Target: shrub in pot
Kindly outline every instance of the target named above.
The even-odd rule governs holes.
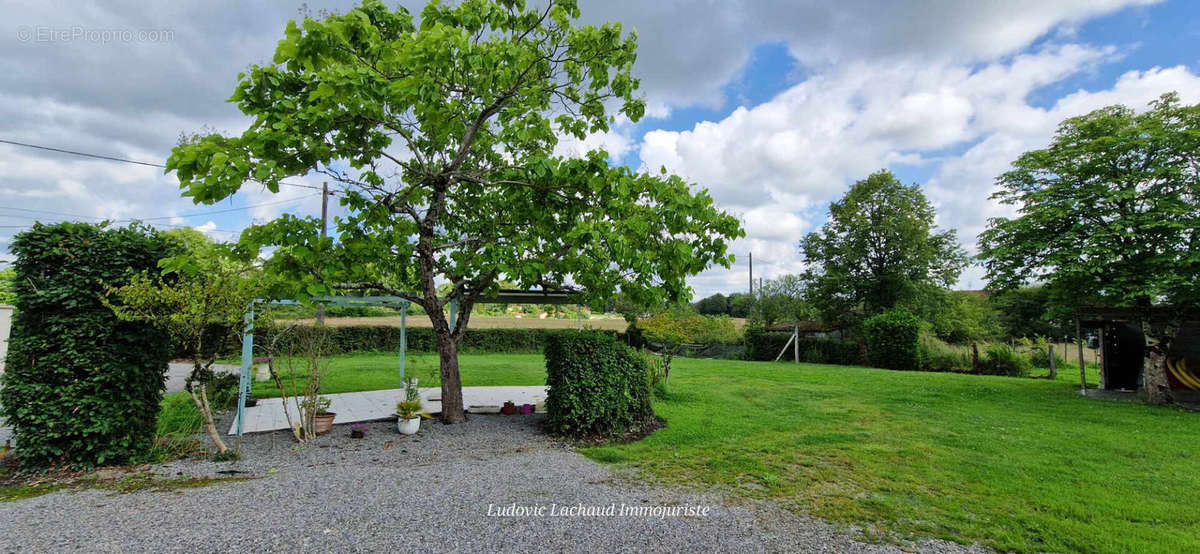
[[[423,414],[421,412],[423,408],[419,399],[417,400],[408,400],[402,401],[397,404],[396,411],[398,418],[397,427],[400,434],[411,435],[419,432],[420,422]]]
[[[315,397],[310,401],[306,399],[303,403],[306,412],[312,413],[314,424],[313,429],[316,435],[320,435],[331,431],[336,414],[328,411],[331,402],[328,398],[322,397]]]
[[[405,400],[398,403],[396,407],[396,414],[398,418],[397,425],[398,430],[401,434],[410,435],[418,432],[421,418],[425,416],[422,412],[423,408],[419,395],[416,378],[407,378],[404,383],[405,387]]]

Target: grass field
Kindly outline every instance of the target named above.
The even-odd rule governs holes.
[[[328,394],[357,391],[400,388],[397,353],[363,353],[328,357],[329,365],[322,375],[321,392]],[[545,366],[542,354],[460,354],[460,368],[464,386],[545,385]],[[406,374],[418,378],[420,387],[439,387],[438,358],[435,353],[411,353],[407,355]],[[303,390],[305,369],[298,365],[295,369],[295,381],[285,362],[278,362],[276,367],[291,395],[291,390]],[[272,381],[255,381],[252,388],[252,395],[257,398],[278,396],[278,389]]]
[[[978,542],[1001,550],[1107,552],[1200,550],[1200,455],[1200,414],[1140,404],[1078,397],[1078,372],[1064,368],[1057,381],[948,374],[893,372],[866,368],[735,361],[677,359],[672,372],[669,398],[655,402],[668,426],[638,443],[582,449],[585,454],[601,462],[640,469],[648,478],[687,485],[718,486],[731,494],[771,500],[839,523],[865,525],[872,537],[935,537],[967,543]],[[465,355],[460,356],[464,385],[531,385],[545,382],[541,355]],[[324,380],[326,392],[396,387],[396,357],[390,353],[334,357]],[[433,386],[435,357],[427,356],[413,369],[425,385]],[[256,397],[269,391],[256,382]]]

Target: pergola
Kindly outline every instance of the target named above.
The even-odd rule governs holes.
[[[326,296],[313,298],[312,301],[329,306],[369,306],[397,308],[401,314],[400,329],[398,371],[400,387],[403,387],[406,375],[407,327],[407,314],[411,301],[397,296]],[[236,432],[238,437],[242,437],[246,403],[251,391],[252,382],[251,369],[253,359],[255,306],[267,304],[282,305],[299,305],[296,300],[279,300],[271,301],[259,299],[251,303],[245,315],[242,345]],[[478,304],[550,304],[554,305],[577,304],[577,294],[569,291],[521,290],[501,289],[497,294],[479,299]],[[451,330],[455,329],[457,321],[458,301],[454,298],[449,304],[449,323]]]

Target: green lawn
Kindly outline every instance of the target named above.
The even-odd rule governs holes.
[[[1107,552],[1200,550],[1200,414],[1139,404],[1079,398],[1077,371],[1062,370],[1058,381],[945,374],[896,372],[850,367],[678,359],[672,369],[669,398],[655,402],[668,426],[638,443],[584,449],[585,454],[602,462],[637,468],[664,482],[721,486],[734,494],[766,499],[840,523],[869,524],[869,534],[896,537],[936,537],[962,542],[979,542],[1002,550]],[[464,385],[531,385],[545,382],[541,355],[466,355],[460,357]],[[324,379],[326,392],[396,387],[396,357],[391,354],[334,357]],[[435,357],[427,355],[412,364],[423,385],[434,386]],[[256,382],[256,395],[268,394],[268,388]]]
[[[328,368],[323,371],[321,379],[321,392],[327,394],[356,391],[400,388],[398,354],[394,353],[366,353],[328,357]],[[545,385],[545,365],[541,354],[462,354],[460,358],[460,371],[464,386],[537,385]],[[414,355],[410,353],[406,365],[406,375],[418,377],[420,387],[440,387],[436,354],[420,353]],[[273,381],[254,381],[251,394],[257,398],[278,396],[279,392]],[[276,367],[290,393],[293,386],[292,373],[285,362],[279,361]],[[296,376],[296,390],[303,390],[305,368],[298,360],[294,372]]]
[[[910,373],[847,367],[682,359],[672,374],[671,397],[655,405],[669,426],[636,444],[587,449],[584,453],[598,460],[637,467],[667,482],[717,484],[740,494],[772,499],[838,522],[869,524],[879,533],[903,537],[922,536],[981,543],[1004,550],[1106,552],[1157,551],[1200,551],[1200,415],[1175,409],[1078,397],[1078,373],[1062,372],[1058,381],[927,373]]]

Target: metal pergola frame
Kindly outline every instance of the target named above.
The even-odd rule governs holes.
[[[244,321],[238,401],[236,434],[240,439],[243,434],[245,403],[251,392],[252,380],[250,372],[254,357],[253,353],[255,306],[259,304],[276,305],[300,305],[296,300],[273,300],[257,299],[250,304],[244,317]],[[335,306],[376,306],[397,308],[400,312],[399,376],[401,389],[403,388],[406,375],[406,352],[407,348],[406,325],[407,314],[411,301],[397,296],[325,296],[312,298],[313,302]],[[532,304],[576,304],[578,299],[574,293],[563,291],[515,290],[501,290],[495,295],[479,299],[477,303]],[[458,307],[458,300],[453,298],[449,304],[449,326],[452,331],[456,328]]]
[[[244,317],[244,326],[242,346],[236,433],[240,439],[243,434],[243,430],[246,399],[250,396],[252,386],[251,369],[254,357],[253,352],[255,308],[256,304],[281,305],[300,305],[296,300],[280,300],[270,301],[259,299],[251,303]],[[399,354],[399,374],[401,387],[403,387],[406,373],[406,351],[407,347],[406,328],[407,311],[411,301],[397,296],[327,296],[312,298],[314,302],[326,305],[339,306],[376,306],[399,308],[401,314]],[[457,302],[451,302],[450,323],[452,330],[456,320]]]

